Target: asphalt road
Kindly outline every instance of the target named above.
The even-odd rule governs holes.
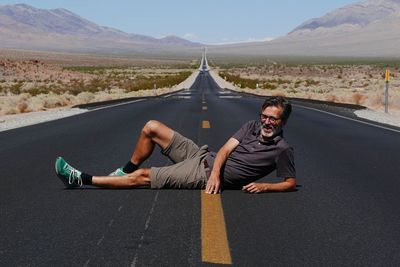
[[[74,166],[93,174],[106,174],[128,161],[141,127],[150,119],[160,120],[200,144],[208,144],[211,150],[217,150],[246,120],[257,119],[263,99],[221,91],[206,72],[200,75],[191,89],[165,98],[143,100],[132,104],[92,111],[76,116],[0,133],[0,266],[189,266],[210,265],[202,261],[201,240],[201,191],[179,190],[109,190],[87,187],[83,189],[66,190],[54,173],[54,159],[61,154]],[[294,148],[299,186],[295,192],[251,195],[241,191],[227,190],[222,193],[222,201],[232,262],[237,266],[400,266],[400,187],[398,183],[400,168],[400,133],[386,130],[296,106],[285,130],[285,137]],[[144,166],[160,166],[169,163],[157,151]],[[202,129],[202,120],[210,121],[210,129]],[[272,175],[264,179],[276,181]]]

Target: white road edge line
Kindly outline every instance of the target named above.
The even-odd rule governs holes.
[[[317,109],[295,104],[292,105],[294,106],[310,110],[316,111],[318,112],[328,114],[337,117],[352,121],[371,126],[383,129],[398,133],[400,133],[400,130],[398,130],[382,126],[367,122],[351,118],[346,117],[344,116],[329,112]]]
[[[137,99],[139,100],[135,100],[127,102],[117,104],[113,105],[109,105],[102,107],[91,109],[86,112],[91,112],[105,109],[110,108],[121,106],[122,106],[134,103],[139,102],[146,100],[147,99]]]
[[[219,98],[224,99],[238,99],[243,97],[241,96],[228,96],[223,95],[219,96]]]

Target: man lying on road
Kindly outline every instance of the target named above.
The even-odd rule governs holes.
[[[148,187],[155,189],[165,188],[194,189],[205,189],[205,193],[216,194],[221,192],[221,188],[228,189],[241,189],[250,193],[256,193],[272,191],[290,191],[296,187],[295,170],[293,150],[283,137],[283,126],[287,123],[292,108],[290,103],[283,97],[268,97],[262,106],[259,120],[247,122],[227,141],[217,153],[209,152],[207,145],[199,147],[191,140],[181,135],[160,122],[152,120],[146,123],[142,130],[131,158],[125,166],[117,169],[108,176],[93,176],[77,170],[70,165],[61,157],[57,158],[55,165],[57,175],[68,189],[84,185],[90,185],[108,188],[125,188]],[[175,164],[163,167],[138,168],[152,153],[156,144],[162,149],[161,153],[167,156]],[[276,183],[255,183],[255,181],[275,171],[284,181]]]

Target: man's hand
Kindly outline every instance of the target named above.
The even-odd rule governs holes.
[[[258,193],[274,191],[275,192],[285,192],[295,190],[296,186],[296,179],[293,177],[286,177],[283,182],[275,183],[251,183],[245,186],[243,186],[242,190],[247,192],[250,193]]]
[[[221,186],[220,179],[217,175],[213,175],[211,172],[211,174],[206,185],[206,188],[205,193],[210,194],[219,194],[221,191]]]
[[[266,192],[268,186],[266,184],[256,183],[251,183],[243,187],[242,190],[247,192],[250,193],[259,193]]]
[[[238,146],[239,142],[239,141],[233,138],[230,138],[221,148],[216,155],[211,173],[207,183],[205,193],[210,194],[217,194],[221,192],[221,187],[220,172],[222,167],[225,163],[231,152]]]

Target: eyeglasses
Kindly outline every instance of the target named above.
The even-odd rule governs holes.
[[[267,121],[267,119],[272,123],[276,123],[277,121],[281,119],[282,118],[278,118],[273,116],[269,116],[261,113],[260,116],[261,121],[263,122]]]

